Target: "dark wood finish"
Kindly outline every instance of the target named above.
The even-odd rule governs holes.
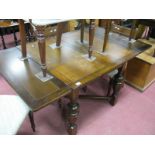
[[[133,20],[133,25],[132,23],[131,31],[129,37],[129,42],[133,37],[134,39],[134,35],[136,31],[136,26],[137,20]]]
[[[99,24],[98,24],[100,27],[104,27],[105,28],[106,27],[107,21],[106,21],[107,19],[99,19]],[[116,25],[122,25],[122,19],[110,19],[111,20],[113,21],[114,24],[116,24]],[[109,19],[108,19],[109,20]]]
[[[78,118],[79,112],[79,103],[78,105],[77,101],[79,94],[79,89],[75,89],[77,90],[72,91],[70,95],[69,96],[70,102],[68,103],[67,122],[68,122],[67,125],[67,130],[70,135],[74,135],[77,134],[77,126],[76,122]]]
[[[120,91],[124,84],[124,76],[127,64],[128,63],[126,63],[121,66],[123,67],[118,68],[118,72],[114,77],[110,79],[108,90],[108,92],[106,96],[89,95],[80,95],[79,97],[82,99],[88,99],[101,100],[105,100],[109,101],[109,102],[113,107],[116,103],[116,101],[118,97]],[[111,90],[113,91],[111,95]]]
[[[35,41],[36,39],[35,32],[32,25],[32,19],[29,19],[30,26],[29,31],[29,41],[32,41],[30,40]]]
[[[49,24],[37,25],[33,24],[32,22],[30,19],[30,22],[36,29],[37,36],[39,49],[41,63],[41,67],[43,74],[44,77],[46,77],[47,68],[46,63],[46,48],[45,43],[46,45],[45,40],[45,29],[48,25]],[[89,32],[89,45],[88,52],[89,58],[91,58],[93,50],[93,43],[95,31],[95,19],[90,19]],[[59,24],[58,22],[57,38],[56,42],[56,46],[60,46],[61,42],[61,40],[64,24],[66,22],[60,22]],[[22,37],[23,31],[23,20],[19,20],[20,26],[21,28],[20,32],[22,40],[24,40],[25,36],[24,34]],[[23,42],[21,43],[22,47],[22,53],[27,53],[25,52],[26,50],[26,43]],[[81,32],[81,40],[83,36],[84,38],[84,24],[81,26],[83,26],[83,30]]]
[[[106,19],[105,30],[104,39],[102,52],[104,52],[105,51],[108,40],[109,33],[111,28],[112,20],[110,19]]]
[[[46,61],[46,52],[45,37],[45,26],[36,26],[36,30],[38,42],[39,51],[41,63],[41,68],[43,73],[43,77],[46,77],[47,70]]]
[[[29,113],[29,118],[31,125],[31,127],[34,133],[36,130],[35,129],[35,125],[33,113],[31,110]]]
[[[133,37],[134,38],[136,30],[136,26],[137,28],[140,24],[143,25],[151,27],[149,28],[155,27],[155,20],[153,19],[134,19],[132,25],[131,31],[130,34],[129,39],[130,41]],[[138,39],[140,38],[136,38],[134,39]],[[148,35],[147,40],[149,37]]]
[[[103,75],[119,67],[119,73],[115,76],[113,84],[113,93],[108,96],[94,96],[94,98],[107,99],[113,106],[123,84],[123,73],[125,69],[124,64],[129,60],[133,58],[137,55],[150,47],[151,46],[145,46],[139,40],[132,44],[128,44],[128,39],[122,36],[117,35],[113,33],[109,38],[108,44],[107,55],[102,55],[98,53],[94,52],[93,54],[96,58],[96,60],[92,62],[85,60],[82,55],[88,52],[81,44],[77,44],[77,40],[79,36],[79,32],[71,32],[64,34],[62,41],[63,48],[53,50],[48,46],[56,41],[52,38],[47,39],[46,51],[47,69],[48,73],[54,75],[54,79],[47,82],[43,83],[35,77],[35,74],[39,72],[40,68],[40,61],[39,48],[36,42],[28,43],[27,45],[28,53],[32,58],[22,61],[19,59],[20,53],[17,48],[14,48],[3,51],[0,54],[0,72],[5,79],[9,82],[16,91],[30,107],[32,111],[36,111],[50,104],[54,101],[59,99],[67,94],[71,93],[69,97],[70,101],[68,105],[67,116],[67,130],[69,134],[77,134],[77,123],[76,123],[79,113],[79,105],[78,103],[79,89]],[[102,48],[103,29],[97,29],[94,44],[94,48],[98,50]],[[88,37],[90,33],[86,33],[86,37]],[[41,40],[43,35],[39,35]],[[37,34],[42,34],[40,32]]]
[[[15,22],[19,20],[17,20],[13,21],[15,20],[4,20],[0,21],[0,33],[3,45],[4,50],[5,49],[7,48],[5,44],[5,41],[3,37],[4,35],[13,34],[15,45],[16,46],[18,45],[18,41],[17,39],[16,32],[19,32],[19,26],[18,22]],[[28,38],[29,40],[29,36],[28,34],[30,27],[29,23],[27,22],[23,23],[25,24],[26,32]]]
[[[85,79],[89,78],[88,82],[91,78],[96,78],[96,76],[100,76],[120,67],[122,64],[131,59],[148,48],[151,46],[149,46],[145,48],[141,48],[142,43],[140,41],[138,45],[138,41],[132,44],[129,44],[127,38],[123,36],[117,35],[114,32],[109,38],[109,43],[108,41],[109,47],[107,53],[107,55],[102,55],[94,51],[94,55],[97,59],[93,62],[89,62],[82,57],[83,54],[87,53],[86,49],[80,44],[77,44],[77,40],[79,35],[78,31],[75,32],[72,32],[64,34],[62,42],[62,44],[64,48],[60,49],[54,49],[54,50],[49,47],[50,44],[54,43],[55,40],[51,38],[47,39],[47,47],[46,45],[47,57],[46,55],[48,71],[50,72],[61,79],[61,80],[70,85],[74,84],[77,82],[81,82],[82,84],[86,82]],[[97,29],[96,34],[94,45],[94,48],[98,51],[103,48],[102,47],[103,29],[99,28],[101,29]],[[37,42],[34,42],[27,45],[29,53],[35,60],[35,61],[39,62],[39,56],[37,52],[38,52]],[[88,33],[86,33],[86,37],[89,37]],[[88,67],[85,68],[84,65]],[[34,47],[31,46],[33,45]],[[117,55],[116,53],[117,50]]]
[[[88,99],[97,100],[101,100],[110,101],[111,97],[107,96],[103,96],[93,95],[79,95],[79,98],[82,99]]]
[[[32,110],[33,112],[38,110],[52,103],[53,102],[69,93],[70,93],[70,88],[67,86],[62,82],[55,77],[49,81],[43,83],[34,75],[40,71],[40,65],[32,60],[33,59],[28,59],[24,61],[20,61],[20,51],[16,48],[11,48],[0,52],[0,72],[1,74],[9,83],[19,95],[28,105]]]
[[[104,52],[106,50],[109,34],[109,32],[112,31],[117,33],[122,34],[124,35],[124,30],[125,30],[125,36],[128,31],[128,29],[124,29],[124,28],[120,26],[119,25],[121,24],[121,20],[119,19],[103,19],[105,20],[100,20],[99,22],[99,26],[101,26],[105,28],[105,30],[104,39],[102,52]],[[119,23],[118,27],[117,28],[119,29],[115,29],[117,23],[118,25]],[[114,22],[113,24],[111,23]],[[120,29],[121,27],[121,31]],[[123,29],[123,33],[122,31]]]
[[[114,106],[118,97],[119,93],[121,89],[124,85],[124,74],[126,69],[127,63],[127,61],[122,67],[118,68],[118,72],[114,77],[112,80],[113,93],[112,94],[108,94],[110,97],[110,103],[113,107]]]
[[[93,43],[95,32],[95,19],[90,19],[89,32],[89,49],[88,50],[89,58],[91,58],[93,50]]]
[[[90,19],[89,28],[89,43],[88,52],[89,58],[91,58],[93,50],[93,44],[95,32],[95,19]],[[80,40],[82,44],[84,40],[84,33],[85,23],[85,19],[81,19],[80,22],[81,27],[80,32]]]
[[[58,23],[57,27],[57,31],[56,36],[57,36],[56,41],[56,46],[58,46],[58,48],[61,44],[61,41],[62,35],[64,28],[64,24],[66,23]]]
[[[45,28],[53,23],[48,22],[48,20],[43,24],[38,22],[39,25],[35,25],[32,21],[31,18],[29,21],[31,25],[30,28],[33,25],[36,29],[36,35],[37,35],[39,51],[41,64],[41,69],[43,73],[43,77],[46,77],[47,73],[46,58],[46,50],[45,33]],[[22,51],[23,55],[26,55],[26,40],[24,28],[24,21],[20,19],[19,22],[20,34],[21,38],[22,42],[21,40]],[[61,39],[64,26],[65,25],[63,24],[67,22],[62,22],[58,23],[57,38],[56,42],[56,46],[60,46],[61,43]]]
[[[82,19],[80,20],[81,24],[81,32],[80,39],[81,43],[83,43],[84,37],[84,33],[85,23],[85,19]]]
[[[83,92],[86,92],[88,88],[86,87],[88,86],[85,86],[82,88]]]
[[[5,41],[3,35],[4,37],[5,31],[4,33],[4,28],[10,26],[10,21],[0,21],[0,33],[3,46],[3,49],[6,49],[6,46]]]
[[[18,45],[16,33],[13,29],[13,34],[15,42],[16,47]]]
[[[109,77],[109,81],[107,94],[106,96],[110,96],[111,90],[112,90],[112,86],[113,78]]]
[[[151,45],[152,45],[152,48],[148,49],[150,50],[147,50],[133,59],[129,61],[127,67],[125,75],[125,79],[127,83],[141,91],[143,91],[151,85],[155,80],[155,65],[154,50],[155,46],[154,45],[154,41],[152,40],[144,40],[144,39],[142,40]]]
[[[129,36],[131,32],[131,28],[130,28],[123,26],[117,25],[112,23],[111,30],[113,32],[117,33],[121,35],[123,35],[127,37],[129,37]]]
[[[54,49],[54,50],[49,47],[50,44],[54,43],[55,40],[51,38],[47,39],[47,54],[46,58],[48,63],[47,62],[48,71],[57,77],[72,88],[73,90],[79,88],[81,88],[97,78],[115,69],[119,68],[126,62],[145,50],[150,47],[146,43],[146,48],[142,47],[143,43],[138,41],[132,44],[128,44],[128,38],[117,34],[113,33],[109,37],[107,53],[107,55],[102,55],[98,53],[94,52],[93,54],[96,58],[96,60],[92,62],[89,62],[82,57],[83,54],[87,53],[87,51],[81,44],[77,44],[77,41],[79,36],[79,32],[77,30],[76,32],[72,32],[64,34],[62,42],[63,48],[59,49]],[[103,29],[99,28],[96,30],[96,34],[94,42],[94,47],[98,52],[101,48],[102,50]],[[38,48],[36,42],[32,43],[29,43],[28,45],[29,53],[35,60],[35,61],[39,62]],[[89,31],[88,33],[85,33],[86,37],[90,36],[89,35]],[[82,83],[78,86],[76,85],[77,81],[78,82]],[[32,44],[33,44],[34,47],[32,49]]]
[[[6,49],[6,47],[3,35],[1,35],[2,45],[3,43],[3,49]]]
[[[22,50],[21,49],[22,54],[22,58],[26,58],[27,56],[26,43],[26,39],[25,28],[24,21],[21,19],[18,20],[19,24],[20,38],[21,42],[21,46]]]

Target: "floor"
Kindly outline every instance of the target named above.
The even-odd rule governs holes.
[[[155,134],[155,97],[154,93],[155,87],[155,82],[143,93],[127,85],[125,85],[121,92],[116,105],[112,107],[108,103],[103,101],[89,100],[79,100],[80,106],[80,115],[78,121],[78,135],[127,135],[142,135],[140,134],[146,135]],[[57,103],[54,103],[39,111],[34,114],[36,126],[36,132],[34,133],[32,132],[28,118],[26,118],[19,130],[18,134],[29,134],[34,135],[32,134],[55,135],[63,135],[67,134],[64,123],[63,119],[62,119],[60,110],[58,107]],[[88,86],[87,94],[101,94],[106,93],[108,83],[107,78],[103,77],[93,82],[93,83]],[[0,75],[0,94],[17,94]],[[7,47],[11,47],[15,45],[12,43],[10,39],[10,44],[7,44]],[[62,100],[66,105],[68,101],[65,99]],[[0,41],[0,43],[0,49],[2,46]],[[81,93],[85,93],[82,90]]]
[[[140,135],[141,134],[155,134],[155,96],[153,90],[155,90],[155,84],[152,84],[146,91],[142,93],[135,89],[127,85],[125,85],[121,92],[116,105],[112,107],[107,102],[83,99],[79,100],[80,106],[80,116],[78,120],[78,135],[115,135],[120,134],[118,135],[128,134],[126,135],[136,134]],[[35,133],[32,132],[28,118],[26,118],[19,130],[18,134],[39,134],[62,135],[67,134],[64,123],[63,119],[62,119],[60,110],[56,102],[43,109],[35,113],[36,131]],[[105,93],[106,88],[108,83],[106,78],[100,78],[88,86],[87,94],[100,94]],[[14,91],[2,77],[0,77],[0,94],[16,94]],[[64,103],[68,103],[66,99],[63,99]],[[82,90],[81,93],[85,93]]]

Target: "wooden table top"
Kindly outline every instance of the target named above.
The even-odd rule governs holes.
[[[38,79],[35,76],[36,73],[40,72],[40,65],[35,62],[31,59],[26,60],[24,61],[20,60],[21,54],[18,48],[11,48],[6,50],[2,50],[0,53],[0,72],[1,74],[9,83],[15,90],[19,95],[29,106],[33,111],[36,111],[46,106],[57,99],[69,93],[71,89],[62,82],[56,78],[55,77],[51,80],[47,82],[43,83]]]
[[[19,25],[18,24],[17,22],[13,22],[9,20],[3,20],[5,21],[0,21],[0,28],[5,28],[15,26]]]
[[[138,41],[132,44],[132,45],[128,43],[128,38],[114,33],[110,33],[109,40],[106,51],[105,51],[104,55],[102,55],[96,51],[101,51],[103,43],[104,30],[101,28],[96,29],[96,36],[94,42],[94,49],[93,54],[96,58],[96,60],[92,62],[88,61],[82,57],[83,54],[87,54],[88,50],[87,45],[82,45],[79,41],[80,35],[79,31],[69,32],[64,34],[62,38],[62,44],[61,48],[57,49],[53,49],[49,46],[56,41],[53,37],[46,40],[46,52],[47,52],[46,56],[48,71],[62,81],[68,85],[73,89],[77,88],[81,86],[85,85],[98,77],[107,73],[121,66],[121,65],[147,49],[152,46]],[[27,44],[28,53],[38,62],[40,63],[40,59],[39,54],[37,42],[33,42]],[[88,34],[86,31],[85,36],[86,40],[88,40]]]
[[[32,25],[37,26],[45,26],[53,24],[56,24],[64,22],[69,21],[69,19],[32,19],[31,21]],[[28,22],[29,22],[29,19],[23,19]]]

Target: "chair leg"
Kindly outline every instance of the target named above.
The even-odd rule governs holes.
[[[29,113],[29,118],[31,125],[31,129],[32,127],[33,132],[35,132],[35,125],[33,113],[31,110]]]
[[[84,86],[82,89],[85,94],[87,90],[87,86]]]
[[[16,47],[18,45],[17,38],[15,30],[13,33],[15,44]]]
[[[110,78],[108,89],[107,94],[107,96],[110,96],[111,91],[112,87],[112,84],[113,80],[114,79]]]
[[[6,49],[5,41],[3,35],[1,35],[2,45],[3,43],[3,49]]]
[[[62,100],[61,97],[58,101],[58,105],[61,110],[63,107]]]
[[[80,40],[82,44],[84,40],[84,33],[85,23],[85,19],[81,19],[81,33]]]

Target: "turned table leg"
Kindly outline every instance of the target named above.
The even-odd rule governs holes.
[[[81,33],[80,40],[82,44],[84,40],[84,31],[85,23],[85,19],[81,19],[80,22],[81,20]]]
[[[137,20],[133,20],[133,21],[130,33],[129,37],[129,41],[132,41],[130,40],[135,37],[134,36],[136,30],[136,26]]]
[[[32,19],[29,19],[29,24],[30,22],[29,28],[28,32],[29,30],[29,38],[30,36],[29,41],[33,40],[34,42],[36,39],[34,29],[32,25]]]
[[[89,49],[88,50],[89,58],[91,58],[93,49],[93,43],[95,32],[95,19],[90,19],[89,32]]]
[[[110,96],[111,91],[112,87],[113,80],[114,79],[110,78],[108,89],[107,94],[106,96]]]
[[[18,20],[19,24],[19,28],[20,34],[21,46],[22,56],[23,60],[25,58],[27,58],[26,44],[26,39],[25,28],[24,21],[21,19]]]
[[[13,28],[13,33],[15,44],[16,47],[18,44],[16,33],[14,29]]]
[[[109,34],[111,27],[112,20],[108,19],[106,20],[105,31],[104,40],[102,52],[104,52],[105,51],[108,40]]]
[[[118,73],[114,76],[112,83],[113,91],[112,95],[110,97],[110,103],[112,106],[116,104],[116,101],[118,97],[120,91],[124,84],[124,75],[127,64],[126,62],[123,66],[118,69]]]
[[[31,129],[32,127],[33,132],[35,132],[35,125],[33,113],[31,110],[29,113],[29,118],[31,125]]]
[[[4,39],[3,34],[1,34],[1,38],[3,46],[3,49],[6,49],[6,47]],[[3,33],[3,32],[2,31],[2,33]]]
[[[60,47],[61,43],[62,34],[63,32],[65,23],[58,23],[57,27],[56,36],[57,36],[56,39],[56,46],[59,47]]]
[[[46,77],[47,68],[46,63],[46,52],[45,37],[44,33],[45,29],[45,26],[36,26],[37,36],[38,41],[39,51],[41,63],[41,68],[43,73],[43,77]]]
[[[78,105],[77,101],[79,94],[79,90],[77,89],[78,90],[73,90],[69,97],[70,101],[70,103],[68,103],[67,114],[67,130],[70,135],[75,135],[77,132],[77,126],[76,122],[78,117],[79,111],[79,103]]]

